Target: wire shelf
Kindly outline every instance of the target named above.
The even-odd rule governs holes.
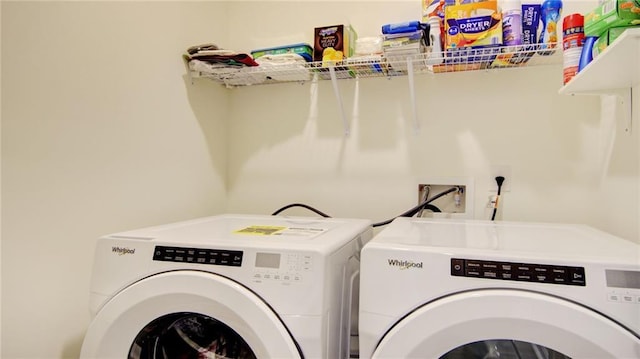
[[[405,53],[390,50],[381,55],[349,58],[338,62],[311,62],[281,65],[248,67],[244,66],[230,66],[215,64],[197,64],[185,57],[185,61],[192,77],[208,78],[230,87],[291,82],[306,82],[316,78],[320,80],[331,80],[332,71],[337,79],[347,79],[404,76],[411,74],[432,74],[538,66],[562,64],[562,49],[553,44],[534,44],[536,45],[502,46],[478,49],[468,48],[461,48],[454,51],[439,52]]]

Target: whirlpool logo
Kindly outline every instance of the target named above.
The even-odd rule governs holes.
[[[423,267],[423,263],[421,262],[416,262],[409,260],[388,259],[388,264],[393,267],[397,267],[402,270],[414,268],[418,269],[422,269]]]
[[[132,249],[124,247],[119,247],[116,246],[112,247],[112,252],[117,254],[121,256],[123,255],[130,254],[135,254],[135,249]]]

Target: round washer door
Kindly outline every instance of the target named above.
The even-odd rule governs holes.
[[[616,323],[600,314],[572,302],[545,294],[514,290],[480,290],[456,294],[425,304],[402,319],[383,337],[374,351],[373,358],[451,358],[457,355],[445,355],[458,348],[482,341],[511,340],[520,342],[530,343],[538,348],[546,348],[570,358],[640,358],[640,339]]]
[[[195,271],[173,271],[152,276],[133,284],[114,296],[98,312],[88,329],[81,351],[81,358],[110,358],[173,357],[172,353],[162,353],[161,343],[151,343],[155,338],[149,338],[151,332],[164,332],[167,338],[179,338],[183,346],[195,351],[201,357],[213,357],[302,358],[298,347],[282,321],[264,301],[251,291],[231,280],[214,274]],[[140,356],[141,345],[154,345],[153,354]],[[234,342],[235,348],[220,348],[223,343],[228,344]],[[222,333],[233,337],[221,338]],[[197,333],[197,339],[190,333]],[[176,348],[174,344],[165,347]],[[165,330],[158,325],[166,325]]]

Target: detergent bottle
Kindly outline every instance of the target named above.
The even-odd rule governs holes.
[[[562,0],[545,0],[541,6],[540,12],[542,23],[542,29],[538,41],[540,45],[538,53],[542,55],[550,55],[554,53],[558,42],[558,22],[560,21],[562,9]]]
[[[438,16],[432,16],[428,18],[429,30],[429,41],[430,47],[429,52],[426,59],[426,65],[432,65],[440,64],[443,62],[444,58],[442,50],[443,45],[441,36],[440,19]]]

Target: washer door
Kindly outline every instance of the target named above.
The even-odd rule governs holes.
[[[235,282],[215,274],[193,271],[176,271],[156,275],[139,281],[123,290],[106,303],[93,320],[85,337],[81,353],[81,358],[277,358],[302,358],[300,350],[289,332],[280,319],[266,303],[254,293]]]
[[[640,358],[640,339],[618,324],[600,314],[574,303],[544,294],[514,290],[479,290],[452,295],[424,305],[402,319],[382,338],[373,354],[373,358],[439,358],[443,359],[464,358],[518,358],[522,357],[541,358]],[[511,348],[517,354],[509,353]],[[525,352],[532,353],[529,357]]]

